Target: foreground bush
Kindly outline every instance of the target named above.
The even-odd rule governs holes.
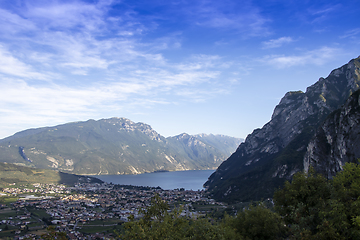
[[[346,163],[342,172],[339,172],[333,180],[328,180],[311,170],[307,173],[298,173],[294,175],[292,183],[286,182],[284,188],[277,191],[274,195],[275,212],[267,208],[262,204],[253,205],[246,209],[237,213],[237,217],[227,216],[221,221],[215,221],[209,218],[193,219],[180,216],[181,210],[168,211],[169,207],[158,195],[153,198],[150,207],[142,212],[143,216],[140,220],[135,221],[134,219],[124,224],[124,231],[119,235],[120,239],[150,239],[154,240],[161,239],[197,239],[201,240],[214,239],[247,239],[251,240],[280,239],[360,239],[360,165],[352,163]]]

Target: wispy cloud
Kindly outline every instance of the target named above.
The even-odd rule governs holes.
[[[18,79],[1,76],[0,87],[3,93],[0,97],[0,123],[10,121],[27,123],[32,122],[40,125],[57,124],[74,120],[74,116],[78,120],[113,115],[114,112],[133,111],[135,106],[138,112],[143,108],[153,107],[159,104],[174,104],[172,97],[177,96],[190,101],[197,102],[214,97],[219,94],[226,94],[222,88],[217,88],[210,82],[219,77],[219,72],[212,70],[218,58],[217,56],[196,56],[189,59],[187,63],[181,66],[175,65],[167,65],[165,69],[148,65],[144,65],[142,69],[138,68],[128,73],[122,71],[123,76],[119,77],[119,71],[116,75],[118,79],[87,84],[87,86],[79,87],[66,86],[60,83],[44,83],[35,85],[23,78]],[[198,85],[207,83],[201,91],[197,90]]]
[[[193,102],[197,103],[201,102],[205,102],[209,99],[214,98],[214,96],[220,95],[224,95],[228,93],[228,91],[224,89],[213,89],[208,91],[204,91],[200,89],[182,89],[182,91],[177,92],[177,95],[183,97],[192,101]]]
[[[258,36],[264,36],[268,35],[270,31],[266,25],[270,20],[261,14],[259,8],[252,5],[251,1],[232,2],[228,1],[200,1],[187,6],[187,15],[191,21],[199,26],[220,29],[225,31],[230,30],[242,34],[243,37]]]
[[[297,55],[285,56],[287,55],[268,55],[261,59],[260,61],[266,64],[271,65],[277,68],[283,68],[296,66],[300,66],[309,64],[322,65],[335,57],[340,51],[340,50],[336,48],[327,47],[323,47],[318,49],[310,51],[306,51],[305,53]]]
[[[182,39],[181,32],[172,32],[156,39],[145,38],[146,31],[156,26],[135,18],[137,14],[130,9],[125,10],[116,16],[110,15],[108,11],[114,1],[100,1],[94,5],[80,1],[49,1],[45,4],[41,1],[24,2],[25,8],[14,8],[0,9],[0,88],[2,92],[0,99],[0,123],[8,123],[45,125],[61,123],[78,119],[84,119],[116,114],[120,111],[130,110],[140,112],[142,108],[152,107],[158,104],[167,104],[174,103],[173,97],[178,95],[177,101],[187,100],[194,101],[214,97],[214,88],[218,94],[226,94],[220,87],[214,87],[221,72],[228,64],[220,56],[199,54],[187,57],[177,62],[169,62],[162,51],[182,48]],[[200,92],[195,89],[205,83]]]
[[[334,12],[340,11],[342,7],[342,5],[340,4],[333,4],[335,5],[330,5],[324,6],[320,8],[309,8],[308,10],[309,18],[311,19],[310,22],[310,23],[314,24],[315,23],[321,23],[326,20],[329,19],[329,15],[334,14]]]
[[[15,57],[8,51],[2,46],[0,44],[0,73],[21,77],[28,79],[33,79],[44,80],[50,77],[45,75],[47,74],[40,73],[35,70],[29,65],[23,62]]]
[[[283,46],[285,44],[286,44],[290,43],[294,41],[291,37],[283,37],[276,39],[272,39],[268,41],[262,42],[263,48],[263,49],[276,48]]]
[[[356,28],[351,30],[346,31],[344,35],[340,36],[340,38],[353,38],[359,35],[360,35],[360,28]]]

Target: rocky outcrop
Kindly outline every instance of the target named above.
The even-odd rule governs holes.
[[[338,171],[342,170],[342,166],[347,162],[353,162],[357,163],[360,156],[360,92],[356,91],[346,102],[343,107],[329,115],[324,122],[318,129],[309,144],[304,159],[304,167],[305,171],[308,171],[310,166],[314,167],[316,171],[322,174],[328,178],[332,178]]]
[[[286,93],[274,110],[271,120],[260,129],[254,130],[229,158],[221,164],[215,173],[211,175],[205,185],[216,200],[227,201],[237,201],[258,200],[273,195],[274,188],[281,186],[286,179],[291,179],[294,173],[303,170],[303,161],[307,146],[316,129],[329,114],[340,107],[352,93],[359,89],[360,77],[360,58],[352,60],[347,64],[331,72],[327,78],[321,78],[313,85],[307,88],[306,93],[299,91]]]

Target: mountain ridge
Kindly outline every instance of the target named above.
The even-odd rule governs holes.
[[[137,123],[125,118],[108,118],[110,119],[90,120],[79,122],[73,122],[50,127],[25,130],[0,140],[0,161],[18,163],[33,167],[55,169],[71,173],[91,175],[112,174],[135,174],[162,170],[170,171],[204,169],[214,169],[228,156],[225,152],[192,136],[185,145],[180,142],[177,136],[165,138],[158,133],[147,124],[141,122]],[[240,139],[232,138],[234,150],[239,143]],[[203,143],[190,146],[196,142]]]
[[[360,59],[359,57],[334,70],[325,78],[321,78],[315,83],[307,88],[305,93],[301,91],[293,91],[286,93],[274,110],[270,121],[260,129],[256,129],[240,144],[235,152],[225,161],[216,170],[209,178],[205,185],[216,200],[223,201],[241,201],[258,200],[272,196],[275,189],[282,185],[285,180],[290,180],[295,173],[304,169],[303,160],[309,142],[317,128],[331,112],[339,108],[353,92],[359,88],[360,78]]]

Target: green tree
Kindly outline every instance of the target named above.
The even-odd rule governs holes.
[[[267,208],[262,204],[255,205],[257,206],[252,205],[247,209],[239,213],[235,220],[233,220],[234,227],[239,236],[242,236],[246,239],[257,240],[261,240],[282,239],[286,231],[282,218],[276,213]]]
[[[50,240],[56,239],[61,240],[66,240],[68,239],[66,235],[66,233],[62,232],[56,232],[54,227],[53,226],[49,226],[47,229],[47,233],[42,235],[41,234],[41,239]]]
[[[287,182],[284,188],[275,192],[274,197],[276,211],[284,218],[285,222],[290,227],[290,237],[296,239],[360,239],[360,165],[353,163],[346,163],[343,167],[343,171],[339,172],[332,180],[326,180],[323,176],[316,174],[312,168],[308,174],[302,173],[295,174],[292,183]]]
[[[336,229],[336,234],[340,236],[344,239],[360,239],[360,165],[353,163],[346,163],[343,167],[343,171],[339,172],[333,179],[332,184],[334,189],[331,204],[331,210],[325,213],[324,216],[329,220],[329,224],[332,228]]]
[[[292,182],[286,182],[284,188],[275,192],[274,196],[275,208],[276,212],[282,216],[286,225],[290,227],[290,234],[293,239],[310,239],[316,235],[320,230],[319,226],[328,226],[328,224],[323,217],[325,212],[329,211],[330,207],[330,202],[332,191],[332,187],[328,180],[321,175],[315,173],[314,169],[310,169],[308,173],[298,173],[294,175]]]
[[[142,211],[143,217],[135,222],[134,217],[130,218],[130,221],[124,224],[124,232],[119,237],[124,240],[131,239],[150,239],[154,240],[159,239],[172,239],[176,240],[185,239],[203,240],[212,239],[237,239],[234,232],[228,223],[213,223],[208,219],[201,219],[195,220],[181,216],[182,209],[175,209],[170,212],[168,211],[169,207],[166,202],[162,201],[160,197],[157,195],[152,198],[151,205],[147,209]]]

